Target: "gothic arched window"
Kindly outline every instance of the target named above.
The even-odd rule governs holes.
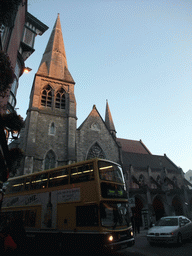
[[[156,181],[158,184],[161,184],[161,180],[160,175],[158,175]]]
[[[55,167],[56,163],[56,158],[54,152],[51,150],[46,154],[44,168],[45,170],[50,169]]]
[[[141,174],[139,177],[139,183],[142,187],[144,184],[144,176]]]
[[[52,135],[56,134],[55,133],[55,125],[53,121],[51,124],[49,133]]]
[[[64,109],[65,109],[65,92],[63,88],[61,88],[61,89],[57,91],[55,99],[55,108]]]
[[[48,85],[44,87],[41,94],[41,105],[47,107],[51,107],[52,105],[52,89],[50,85]]]
[[[173,180],[174,183],[177,187],[177,179],[174,175]]]
[[[98,144],[99,143],[95,143],[90,149],[88,155],[87,154],[87,159],[92,159],[98,157],[96,158],[100,158],[105,159],[105,155],[102,149]]]

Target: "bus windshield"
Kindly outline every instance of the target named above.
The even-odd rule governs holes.
[[[101,222],[102,226],[115,229],[116,227],[123,226],[129,226],[128,209],[128,205],[127,203],[111,202],[102,202],[101,205]]]
[[[122,170],[120,166],[118,165],[112,164],[114,163],[109,163],[105,161],[98,161],[99,175],[101,180],[111,181],[113,182],[124,183],[124,179]]]

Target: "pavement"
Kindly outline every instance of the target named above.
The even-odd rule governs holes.
[[[140,233],[135,232],[137,233],[135,234],[134,235],[135,238],[143,236],[144,237],[147,235],[148,229],[145,229],[141,227],[140,229]]]

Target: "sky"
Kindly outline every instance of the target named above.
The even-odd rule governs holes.
[[[109,105],[118,138],[141,140],[153,155],[165,155],[185,172],[192,168],[192,90],[191,82],[192,46],[192,0],[187,0],[61,0],[28,0],[28,11],[50,28],[41,36],[36,36],[35,51],[24,64],[32,69],[31,73],[21,75],[17,97],[17,112],[25,119],[29,103],[29,97],[35,73],[37,72],[44,51],[59,12],[67,59],[68,68],[75,82],[75,93],[77,104],[77,128],[85,120],[91,111],[94,104],[104,120],[105,118],[106,99]]]

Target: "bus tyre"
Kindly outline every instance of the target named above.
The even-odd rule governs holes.
[[[181,233],[179,233],[177,237],[177,245],[180,246],[182,245],[182,241],[183,242]]]

